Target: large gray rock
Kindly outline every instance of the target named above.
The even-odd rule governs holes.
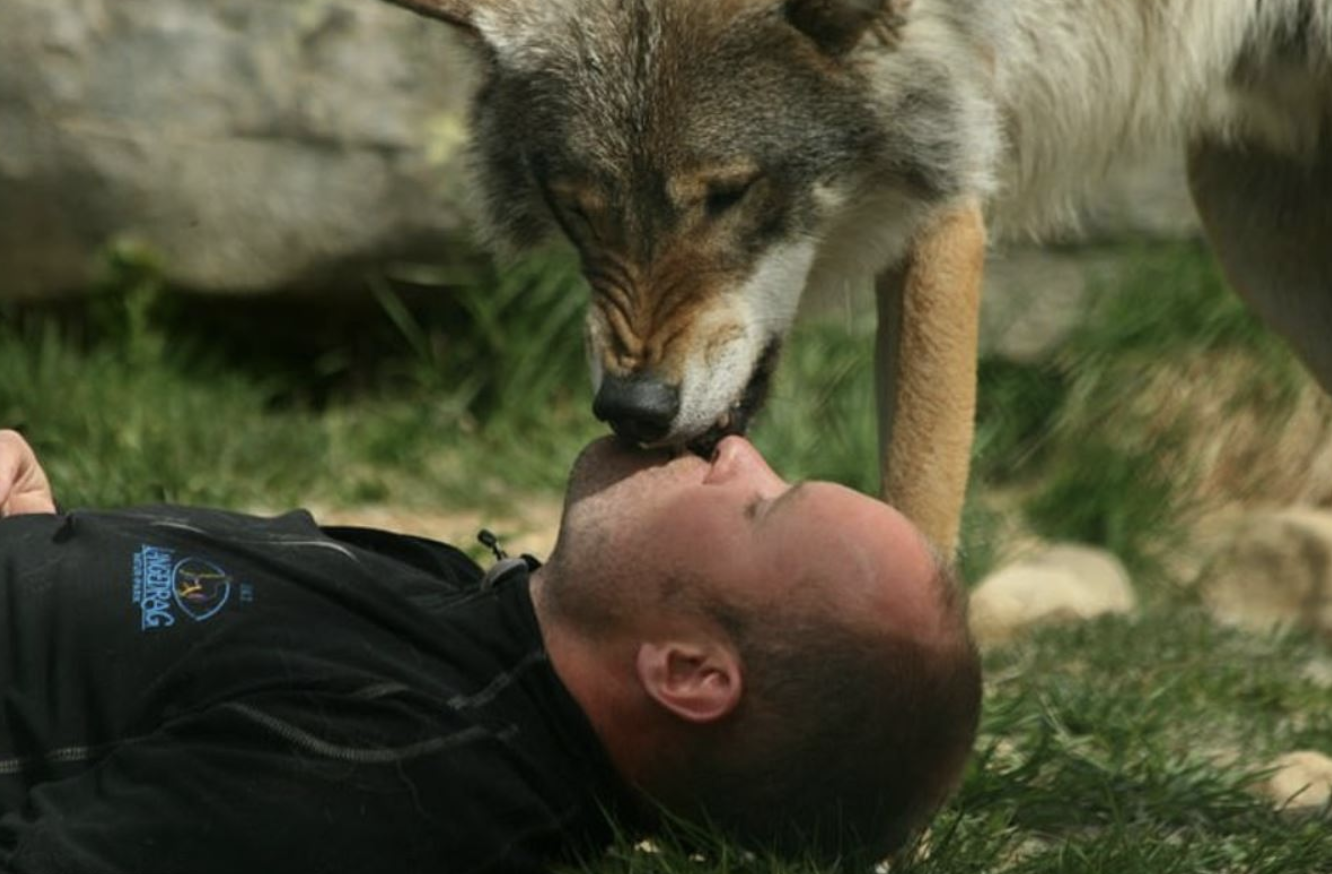
[[[1332,640],[1332,511],[1297,508],[1283,511],[1255,513],[1238,526],[1231,542],[1216,555],[1199,581],[1205,603],[1220,620],[1257,631],[1278,627],[1295,627],[1312,630]]]
[[[171,281],[199,291],[236,292],[359,284],[358,264],[436,247],[459,231],[459,157],[466,97],[463,59],[444,28],[370,0],[5,0],[0,5],[0,296],[44,297],[85,287],[102,249],[119,238],[133,238],[159,254]]]

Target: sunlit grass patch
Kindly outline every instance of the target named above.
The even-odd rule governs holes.
[[[331,473],[322,464],[328,441],[317,426],[299,418],[263,411],[270,392],[261,384],[220,369],[196,373],[186,364],[135,360],[118,348],[79,348],[50,324],[30,330],[0,329],[0,423],[23,428],[44,459],[62,501],[69,505],[107,505],[161,501],[237,504],[263,497],[288,498]]]

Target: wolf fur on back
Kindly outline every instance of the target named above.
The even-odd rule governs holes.
[[[1100,0],[1025,0],[1019,3],[973,3],[991,10],[986,42],[993,47],[995,98],[1002,108],[1007,145],[993,217],[1003,229],[1040,230],[1052,220],[1065,220],[1080,195],[1114,163],[1148,146],[1186,142],[1201,136],[1260,140],[1279,152],[1310,158],[1332,133],[1332,5],[1311,0],[1138,0],[1129,3]]]
[[[866,46],[867,82],[881,106],[890,107],[907,88],[940,67],[968,98],[967,122],[955,131],[955,148],[970,150],[982,163],[963,186],[984,201],[992,233],[1000,236],[1041,235],[1076,225],[1078,208],[1112,167],[1154,147],[1185,144],[1199,137],[1254,140],[1299,160],[1313,160],[1332,147],[1332,4],[1310,0],[1026,0],[998,3],[987,0],[914,0],[911,24],[898,51],[883,53]],[[846,222],[851,233],[830,235],[839,242],[821,258],[824,282],[847,278],[857,281],[900,255],[898,233],[887,237],[880,248],[856,236],[850,225],[884,225],[881,215],[858,214]]]

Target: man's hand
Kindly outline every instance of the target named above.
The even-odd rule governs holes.
[[[18,515],[55,512],[54,497],[47,477],[31,447],[21,435],[12,430],[0,430],[0,518]]]

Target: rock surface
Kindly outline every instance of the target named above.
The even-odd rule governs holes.
[[[1307,508],[1253,514],[1237,527],[1233,540],[1216,555],[1198,583],[1204,600],[1215,616],[1224,622],[1259,631],[1279,627],[1296,627],[1315,631],[1332,640],[1332,512]]]
[[[1322,688],[1332,690],[1332,658],[1320,657],[1309,662],[1301,673],[1302,677]]]
[[[1031,627],[1043,624],[1085,620],[1108,614],[1129,614],[1136,608],[1136,597],[1130,577],[1120,561],[1107,551],[1072,544],[1052,546],[999,570],[981,582],[972,594],[970,611],[972,631],[982,648],[1007,642]]]
[[[1295,814],[1309,814],[1328,810],[1332,799],[1332,758],[1316,751],[1300,751],[1281,756],[1271,764],[1276,772],[1258,789],[1282,811]]]
[[[38,298],[85,288],[106,245],[130,237],[158,255],[171,283],[200,291],[229,292],[308,288],[362,282],[356,266],[385,257],[425,251],[459,230],[459,158],[465,106],[464,60],[443,26],[369,0],[133,0],[7,0],[0,4],[0,259],[5,297]]]

